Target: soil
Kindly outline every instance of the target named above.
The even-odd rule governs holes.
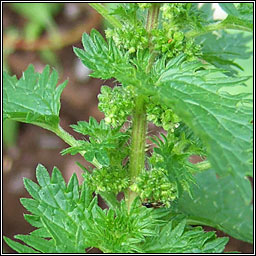
[[[78,161],[85,165],[89,164],[79,155],[73,156],[67,155],[61,156],[60,151],[68,146],[55,135],[48,131],[32,125],[24,124],[19,124],[18,135],[16,143],[14,146],[8,148],[4,147],[3,154],[3,235],[12,238],[16,234],[26,234],[32,231],[33,227],[26,222],[23,217],[23,213],[28,213],[20,203],[20,198],[29,196],[23,185],[23,178],[25,177],[36,181],[35,174],[35,170],[38,163],[42,164],[50,171],[55,166],[61,170],[66,181],[68,181],[74,171],[81,177],[81,170],[74,162]],[[62,95],[61,100],[61,109],[60,113],[61,121],[61,126],[75,137],[82,139],[68,126],[80,120],[84,120],[88,121],[90,115],[99,120],[103,118],[103,114],[97,109],[97,95],[102,84],[107,84],[111,85],[113,81],[102,81],[97,79],[89,78],[82,81],[76,75],[76,58],[73,53],[72,46],[81,47],[80,38],[80,34],[77,41],[73,43],[55,51],[56,56],[61,64],[61,81],[68,78],[69,82]],[[15,48],[12,53],[7,57],[7,61],[10,71],[19,77],[29,63],[33,63],[37,71],[40,70],[45,64],[40,57],[38,51],[31,51]],[[66,17],[66,13],[67,5],[55,19],[61,31],[67,32],[77,27],[81,26],[81,18],[83,23],[86,16],[89,20],[92,11],[89,6],[83,4],[82,8],[78,8],[78,13],[76,17],[71,20]],[[3,18],[4,36],[6,29],[10,26],[16,26],[21,31],[26,21],[26,20],[9,8],[8,4],[3,3]],[[243,253],[253,253],[253,245],[231,238],[225,251],[239,251]],[[93,27],[102,29],[100,25],[101,21],[99,17],[94,20]],[[4,242],[4,253],[15,253],[7,246]],[[96,249],[92,249],[88,253],[96,253],[100,251]],[[85,23],[84,32],[89,29]],[[220,236],[227,235],[217,231]],[[104,206],[101,200],[100,205]]]

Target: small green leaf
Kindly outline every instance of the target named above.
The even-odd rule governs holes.
[[[39,183],[41,187],[47,187],[51,182],[50,176],[46,169],[43,165],[39,164],[36,169],[36,175],[38,182]]]
[[[27,198],[21,198],[20,201],[21,203],[27,210],[36,215],[39,215],[39,217],[41,213],[39,209],[38,211],[39,203],[40,202],[33,200],[35,199]]]
[[[107,166],[111,163],[110,162],[107,152],[105,150],[101,150],[101,151],[95,153],[95,157],[102,166]]]
[[[72,197],[71,198],[75,201],[77,201],[79,198],[79,185],[77,177],[75,173],[74,173],[70,179],[67,186],[67,193],[71,193]]]
[[[40,199],[40,197],[38,193],[39,193],[40,189],[40,188],[37,184],[30,180],[26,178],[24,178],[24,185],[26,189],[31,196],[36,199]]]
[[[41,226],[42,228],[42,224],[40,220],[40,217],[33,215],[28,214],[24,214],[24,219],[30,224],[34,227],[40,228]]]
[[[61,173],[58,169],[59,168],[54,167],[52,172],[51,183],[53,183],[58,184],[61,188],[61,189],[65,190],[66,188],[66,183]]]
[[[116,77],[123,72],[125,73],[132,72],[133,67],[129,62],[129,56],[117,48],[112,39],[108,41],[108,46],[101,34],[92,29],[90,37],[88,34],[83,34],[82,41],[85,51],[74,47],[74,51],[77,56],[81,59],[82,63],[94,72],[90,76],[103,79],[108,79],[114,77]]]
[[[87,161],[92,162],[95,156],[95,152],[91,151],[87,151],[84,155],[84,157]]]

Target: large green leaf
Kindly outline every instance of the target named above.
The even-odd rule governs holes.
[[[58,73],[54,69],[50,75],[50,69],[48,65],[46,66],[41,74],[34,72],[34,66],[30,65],[19,80],[14,76],[9,76],[5,71],[3,75],[3,119],[10,119],[22,122],[34,124],[49,129],[53,129],[57,127],[59,122],[60,96],[67,83],[67,81],[56,87],[58,80]]]
[[[177,206],[178,210],[188,215],[191,221],[191,224],[197,224],[211,226],[220,230],[238,239],[251,243],[253,242],[253,204],[246,204],[241,196],[240,192],[233,180],[231,176],[221,177],[217,178],[215,173],[212,169],[196,175],[197,186],[193,185],[192,188],[193,200],[186,192],[179,200]],[[247,182],[247,184],[249,188],[251,183]]]
[[[219,92],[222,87],[239,85],[248,78],[232,78],[224,75],[216,69],[204,69],[200,62],[181,63],[182,57],[173,60],[167,64],[166,70],[162,73],[155,86],[151,86],[143,87],[145,93],[150,93],[161,103],[163,103],[172,108],[203,142],[207,146],[208,158],[212,165],[219,175],[226,175],[230,174],[235,179],[237,186],[241,189],[243,197],[248,204],[251,200],[251,190],[245,177],[247,175],[252,176],[252,146],[253,126],[251,122],[252,118],[252,106],[247,104],[247,100],[248,94],[243,94],[231,95],[225,92]]]

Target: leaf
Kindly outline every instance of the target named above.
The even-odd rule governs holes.
[[[19,252],[26,253],[36,252],[34,249],[42,253],[85,253],[85,248],[95,247],[107,252],[142,252],[138,244],[144,241],[144,237],[155,235],[155,231],[156,224],[164,222],[158,219],[168,214],[166,213],[152,212],[152,210],[141,206],[137,199],[137,204],[133,204],[129,212],[124,201],[121,202],[115,201],[112,194],[105,194],[107,203],[109,201],[115,206],[115,210],[111,209],[109,211],[101,209],[98,205],[97,197],[92,198],[92,191],[90,191],[88,184],[83,183],[80,192],[78,181],[74,173],[67,186],[63,184],[63,178],[58,169],[55,167],[50,177],[45,167],[40,164],[37,168],[37,177],[39,185],[29,181],[25,180],[28,189],[33,198],[23,198],[21,201],[23,205],[31,214],[27,214],[25,218],[34,226],[38,228],[28,235],[20,235],[14,236],[33,248],[22,245],[7,238],[5,240],[11,247]]]
[[[10,239],[6,237],[4,237],[5,242],[12,248],[18,252],[19,253],[40,253],[31,248],[25,245],[23,245]]]
[[[20,240],[32,247],[41,252],[48,253],[56,253],[56,251],[54,247],[54,245],[51,240],[47,240],[43,238],[38,237],[38,236],[33,235],[29,234],[31,235],[16,235],[15,238]]]
[[[246,59],[250,57],[252,53],[249,49],[251,49],[247,45],[249,41],[251,41],[252,37],[244,33],[229,33],[226,31],[220,31],[218,35],[210,33],[203,36],[198,37],[197,40],[202,46],[202,58],[213,65],[214,65],[218,68],[224,69],[230,71],[230,74],[237,74],[238,69],[242,70],[244,69],[235,62],[238,59]]]
[[[85,51],[78,48],[74,47],[74,52],[86,67],[90,68],[94,72],[90,75],[96,78],[107,79],[118,76],[118,74],[125,73],[129,73],[133,71],[133,68],[131,64],[129,64],[129,55],[124,53],[116,47],[113,40],[108,40],[108,45],[99,32],[94,29],[92,29],[91,33],[91,37],[85,33],[83,34],[82,41]]]
[[[224,11],[228,14],[227,18],[221,22],[224,25],[230,25],[237,29],[245,30],[248,31],[252,31],[253,29],[253,3],[239,3],[237,8],[233,3],[219,3],[219,4]]]
[[[103,119],[98,124],[97,120],[92,117],[90,117],[88,122],[83,121],[79,121],[77,125],[70,125],[74,130],[79,133],[90,136],[90,142],[81,140],[77,141],[77,145],[66,149],[61,152],[63,155],[68,153],[73,154],[81,153],[82,152],[86,160],[94,164],[95,158],[101,166],[109,166],[110,162],[110,154],[115,155],[115,159],[117,154],[114,152],[118,151],[120,156],[120,147],[129,139],[128,131],[124,132],[120,132],[120,127],[113,129],[108,123],[107,125]]]
[[[244,77],[240,78],[227,77],[215,69],[205,69],[199,68],[200,63],[196,62],[180,64],[174,60],[167,64],[166,71],[162,73],[155,87],[143,87],[143,91],[154,96],[156,100],[172,108],[182,119],[202,141],[206,146],[208,154],[208,159],[219,175],[224,175],[231,174],[237,185],[240,188],[245,201],[249,204],[251,200],[251,191],[248,185],[248,180],[244,178],[247,175],[252,175],[252,166],[250,162],[252,145],[252,133],[253,127],[251,123],[252,117],[252,109],[251,105],[246,105],[248,94],[242,94],[232,95],[218,91],[223,87],[239,85],[248,78]]]
[[[36,174],[39,185],[27,179],[24,180],[25,185],[33,199],[23,198],[21,201],[23,205],[31,214],[24,217],[29,223],[38,228],[29,235],[25,236],[21,235],[15,237],[23,241],[37,250],[44,253],[77,253],[84,253],[87,246],[86,244],[90,238],[85,237],[85,232],[86,226],[81,227],[85,217],[84,212],[91,200],[91,192],[82,189],[81,194],[79,192],[79,186],[77,178],[74,173],[67,186],[63,183],[64,180],[59,170],[55,167],[52,173],[52,177],[50,177],[45,167],[41,165],[38,165]],[[9,245],[23,253],[35,252],[32,250],[25,246],[19,248],[18,243],[14,242],[10,242]],[[78,236],[81,240],[78,241]]]
[[[60,96],[67,83],[67,80],[56,88],[58,80],[58,73],[54,69],[50,75],[50,66],[46,66],[41,74],[35,73],[33,65],[30,65],[19,80],[14,76],[9,76],[5,71],[3,75],[3,120],[10,119],[22,122],[34,124],[50,130],[55,129],[58,125],[59,121],[60,101]]]
[[[229,77],[221,72],[224,71],[209,66],[205,66],[200,62],[196,61],[183,63],[185,57],[181,55],[169,61],[165,66],[165,58],[157,60],[153,66],[150,74],[145,73],[144,62],[133,61],[134,66],[126,67],[126,71],[117,68],[109,62],[110,77],[114,77],[124,85],[132,85],[138,88],[143,95],[148,96],[153,96],[153,99],[169,107],[176,113],[177,113],[184,123],[191,128],[195,135],[199,137],[206,146],[208,153],[210,162],[219,175],[224,175],[231,174],[237,185],[241,190],[244,200],[249,204],[251,197],[251,191],[247,179],[243,178],[247,175],[252,175],[252,164],[250,163],[252,156],[252,124],[250,123],[252,119],[252,108],[247,98],[250,94],[242,94],[232,95],[219,91],[224,87],[241,85],[249,77]],[[86,38],[88,44],[95,50],[90,57],[91,52],[83,52],[87,62],[92,64],[94,60],[100,57],[101,53],[93,40],[89,40],[87,35]],[[115,49],[120,53],[119,58],[123,55],[115,46],[105,55],[111,56]],[[96,66],[91,68],[98,70]],[[111,45],[111,41],[109,41],[109,48]]]
[[[238,16],[239,14],[238,10],[236,9],[233,3],[218,3],[219,5],[227,14],[235,16]]]
[[[235,238],[251,243],[253,242],[253,208],[252,204],[246,204],[243,199],[239,190],[233,180],[231,176],[221,177],[217,178],[215,173],[212,169],[196,175],[196,180],[197,186],[192,186],[193,199],[186,193],[178,200],[177,209],[188,216],[192,224],[196,225],[197,224],[211,226],[224,232]],[[248,188],[250,186],[249,181],[247,181]]]
[[[222,253],[228,240],[228,237],[217,238],[214,232],[205,232],[201,227],[197,227],[193,228],[186,226],[186,219],[181,220],[175,225],[175,218],[174,218],[166,224],[159,233],[159,234],[153,237],[149,237],[146,241],[142,246],[142,249],[147,253]]]

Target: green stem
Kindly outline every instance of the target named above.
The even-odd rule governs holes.
[[[147,125],[146,108],[145,103],[144,96],[137,96],[136,101],[135,99],[135,104],[133,116],[133,125],[132,129],[131,148],[129,167],[129,170],[131,182],[132,185],[135,182],[136,178],[139,174],[144,168],[145,160],[145,147],[146,129]],[[128,191],[127,204],[129,210],[133,201],[136,197],[137,195],[136,193],[132,191]]]
[[[67,132],[59,125],[56,129],[52,130],[50,131],[52,131],[59,137],[69,145],[71,146],[75,146],[78,145],[77,140],[71,135]]]
[[[145,100],[143,95],[139,95],[135,100],[135,106],[133,112],[132,123],[133,121],[131,144],[131,149],[129,165],[129,172],[132,185],[136,180],[136,178],[145,167],[145,150],[146,134],[147,124],[146,107]],[[146,28],[148,32],[157,26],[158,17],[160,5],[159,4],[155,4],[149,9],[148,14]],[[128,189],[126,196],[126,200],[128,211],[130,210],[132,203],[138,194]],[[153,63],[153,59],[148,65],[146,72],[149,72],[151,67]],[[150,44],[148,48],[151,48]]]
[[[115,16],[110,15],[108,10],[100,3],[88,3],[88,4],[104,17],[112,26],[118,28],[122,28],[122,24],[119,21],[119,20],[114,17]]]
[[[72,146],[77,146],[78,144],[77,140],[71,135],[67,132],[59,125],[58,127],[54,129],[49,129],[53,132],[64,141],[69,145]],[[102,167],[95,158],[92,163],[96,168],[100,168]],[[82,151],[78,153],[83,157],[84,157],[85,151]]]
[[[140,172],[144,167],[145,155],[145,148],[146,126],[146,109],[145,105],[144,96],[138,96],[135,101],[135,105],[133,117],[132,139],[131,147],[130,162],[130,175],[132,182],[134,181]]]
[[[68,133],[59,125],[56,129],[51,129],[52,133],[53,132],[64,141],[71,146],[75,146],[79,144],[77,143],[76,139],[73,136]],[[119,203],[114,194],[115,193],[101,192],[99,193],[103,200],[112,208],[117,208],[119,207]],[[101,166],[95,158],[92,163],[96,168],[101,168]],[[85,151],[81,151],[83,152],[79,152],[83,158]]]
[[[153,29],[155,29],[157,27],[158,23],[158,19],[160,7],[160,5],[158,2],[157,4],[153,4],[151,8],[149,8],[148,13],[146,26],[146,30],[149,32]]]

